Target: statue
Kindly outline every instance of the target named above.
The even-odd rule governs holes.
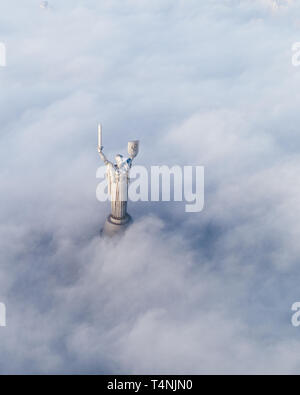
[[[106,167],[106,176],[108,184],[108,191],[111,203],[111,213],[108,217],[105,225],[103,231],[108,234],[116,233],[122,225],[128,225],[132,220],[130,216],[127,212],[128,190],[130,168],[131,168],[133,160],[138,155],[139,144],[138,140],[128,142],[128,152],[129,156],[126,160],[121,154],[115,155],[115,164],[108,160],[103,152],[102,139],[102,129],[100,124],[98,130],[98,151],[99,155]]]

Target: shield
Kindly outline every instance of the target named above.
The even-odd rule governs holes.
[[[128,142],[128,153],[131,158],[135,158],[138,154],[139,148],[139,140],[134,140],[136,141],[132,141]]]

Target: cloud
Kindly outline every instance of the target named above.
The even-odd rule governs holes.
[[[0,328],[0,372],[8,373],[298,373],[299,333],[290,323],[292,303],[299,300],[299,187],[298,178],[299,70],[291,65],[291,44],[298,40],[299,6],[293,2],[282,3],[275,13],[266,1],[209,1],[201,4],[197,1],[125,1],[121,4],[113,1],[53,2],[49,11],[42,10],[36,1],[16,6],[0,4],[0,40],[7,46],[7,68],[0,68],[1,171],[0,280],[0,300],[7,306],[7,328]],[[115,240],[99,239],[99,232],[110,207],[95,200],[96,168],[100,165],[96,150],[98,120],[103,122],[103,143],[108,156],[124,152],[128,139],[141,139],[141,149],[136,164],[196,164],[205,166],[205,209],[199,214],[188,214],[180,204],[128,203],[135,222],[124,236]]]

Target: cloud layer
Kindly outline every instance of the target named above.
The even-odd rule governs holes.
[[[7,68],[0,68],[1,174],[2,196],[0,210],[0,301],[7,305],[7,328],[0,328],[0,373],[299,373],[299,330],[291,325],[291,304],[299,299],[299,169],[299,95],[300,69],[291,66],[291,45],[299,39],[300,9],[295,2],[232,0],[220,1],[122,1],[80,1],[50,2],[50,10],[41,9],[37,1],[31,0],[22,5],[0,4],[0,40],[7,46]],[[129,204],[135,223],[121,239],[102,240],[97,235],[110,208],[95,199],[97,158],[97,123],[100,119],[103,124],[103,143],[108,156],[124,152],[129,139],[141,139],[141,149],[136,164],[205,165],[205,208],[200,214],[187,214],[180,203],[160,204],[145,203]]]

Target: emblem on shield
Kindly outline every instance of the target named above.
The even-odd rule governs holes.
[[[139,140],[134,140],[136,141],[132,141],[128,142],[128,153],[131,158],[135,158],[138,154],[139,148]]]

